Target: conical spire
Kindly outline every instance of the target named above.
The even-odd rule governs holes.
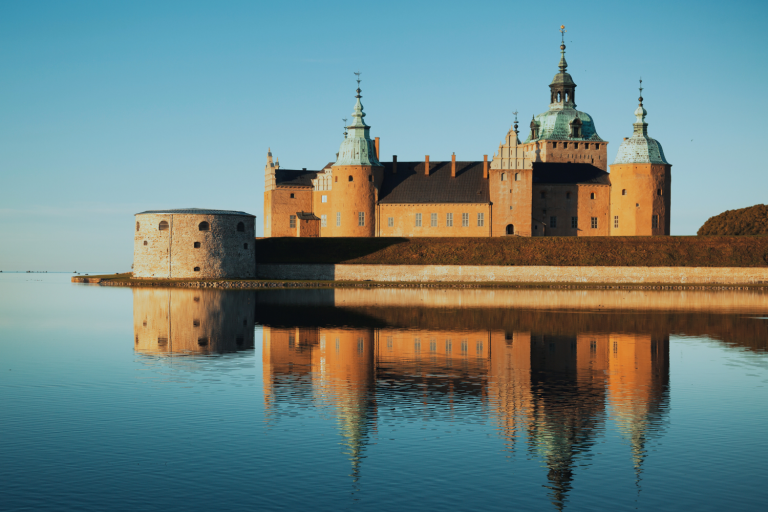
[[[560,70],[560,73],[566,73],[567,67],[567,63],[565,57],[565,52],[566,46],[564,43],[564,34],[566,31],[564,25],[561,25],[560,32],[561,30],[561,47],[560,45],[561,52],[561,56],[560,61],[558,66]]]
[[[636,121],[633,125],[634,129],[634,134],[641,134],[647,136],[647,129],[648,123],[644,120],[647,113],[643,106],[642,88],[642,79],[640,79],[640,84],[639,91],[640,89],[639,105],[634,114],[636,117]]]
[[[561,56],[558,66],[559,70],[550,85],[550,92],[551,96],[550,103],[550,109],[559,110],[566,108],[575,108],[575,89],[576,85],[573,81],[571,76],[567,72],[567,63],[565,57],[565,52],[566,46],[564,42],[564,35],[566,31],[563,24],[560,28],[561,36],[561,46],[560,44]]]
[[[350,132],[345,134],[345,138],[341,146],[335,166],[350,165],[362,165],[379,166],[381,165],[376,157],[374,143],[371,139],[369,134],[370,126],[365,123],[363,119],[365,115],[361,101],[360,76],[361,72],[356,72],[357,77],[356,102],[352,115],[353,121],[347,128]]]

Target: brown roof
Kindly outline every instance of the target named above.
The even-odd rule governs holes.
[[[567,163],[533,162],[532,167],[533,171],[532,175],[534,184],[601,184],[610,185],[609,174],[591,164],[581,163]]]
[[[456,178],[451,178],[451,162],[430,162],[430,176],[424,176],[425,162],[397,162],[397,174],[392,173],[393,162],[382,162],[384,169],[384,177],[379,196],[379,202],[384,204],[399,203],[489,203],[490,199],[488,179],[483,178],[483,162],[456,162]]]
[[[320,220],[320,218],[315,215],[311,212],[296,212],[297,216],[300,220]]]
[[[277,186],[290,186],[311,187],[312,185],[311,180],[316,178],[317,174],[322,171],[293,170],[285,169],[278,169],[275,171],[276,183]]]

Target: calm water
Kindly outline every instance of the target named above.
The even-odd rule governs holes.
[[[204,290],[128,289],[69,284],[69,275],[1,274],[0,283],[0,509],[6,510],[657,510],[764,510],[768,497],[768,294],[749,292],[683,292],[354,290],[227,292]]]

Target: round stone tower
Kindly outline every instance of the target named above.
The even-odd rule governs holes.
[[[635,112],[636,121],[633,125],[633,135],[622,142],[614,162],[610,167],[611,195],[611,236],[637,236],[670,235],[671,181],[671,165],[667,162],[661,144],[648,136],[648,125],[645,120],[647,113],[643,106],[642,85],[640,91],[639,105]]]
[[[133,278],[255,278],[255,261],[254,216],[244,212],[200,209],[191,209],[147,211],[135,215],[134,260]]]
[[[374,142],[369,135],[370,127],[364,121],[365,114],[363,111],[358,78],[357,99],[352,116],[354,122],[347,127],[349,131],[341,145],[336,163],[332,166],[333,184],[332,206],[334,214],[330,220],[333,236],[344,237],[375,237],[375,208],[378,198],[378,190],[383,178],[383,168],[378,160]]]

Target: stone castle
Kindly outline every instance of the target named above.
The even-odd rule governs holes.
[[[369,125],[365,123],[359,79],[352,124],[347,126],[337,159],[320,170],[283,170],[269,150],[265,170],[264,220],[266,237],[421,237],[564,236],[645,236],[670,234],[671,168],[658,141],[648,136],[642,95],[636,110],[633,136],[623,140],[608,173],[608,143],[598,135],[591,115],[575,109],[575,83],[568,72],[563,41],[558,72],[549,86],[549,110],[532,118],[528,137],[521,143],[517,119],[491,160],[473,161],[439,161],[399,162],[395,155],[390,163],[379,161],[379,137],[371,138]]]

